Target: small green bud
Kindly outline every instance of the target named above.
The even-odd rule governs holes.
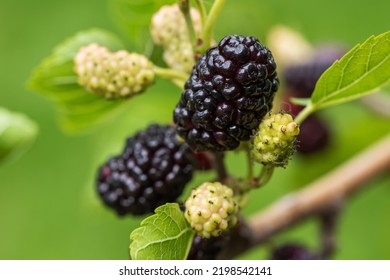
[[[112,53],[107,49],[94,43],[81,48],[74,59],[75,71],[78,75],[78,83],[87,90],[100,96],[103,96],[108,99],[123,98],[132,96],[143,91],[154,82],[155,74],[153,69],[153,65],[145,56],[135,53],[129,53],[124,50]]]
[[[282,167],[286,166],[289,159],[295,151],[295,142],[296,138],[299,133],[299,125],[293,121],[292,115],[279,113],[277,114],[270,114],[263,119],[253,139],[252,154],[254,160],[264,165],[269,165],[277,167]]]
[[[230,188],[218,182],[210,183],[211,182],[206,182],[193,191],[185,203],[185,217],[188,222],[196,233],[200,236],[207,238],[219,236],[222,232],[230,229],[236,225],[239,208],[238,204],[233,195],[233,190]]]

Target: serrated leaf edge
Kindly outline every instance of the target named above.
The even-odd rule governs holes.
[[[378,91],[385,84],[390,80],[390,78],[386,81],[380,86],[361,93],[359,93],[350,97],[345,97],[338,100],[330,101],[327,102],[326,100],[330,99],[341,92],[346,90],[362,80],[370,73],[366,71],[364,74],[354,81],[343,88],[339,88],[340,85],[337,86],[338,90],[328,95],[326,95],[317,100],[312,100],[313,104],[317,108],[322,108],[327,106],[352,100],[360,97],[364,95]],[[361,44],[357,44],[354,48],[349,51],[347,55],[350,54],[349,59],[345,65],[342,69],[343,73],[347,65],[349,65],[349,61],[355,57],[354,53],[363,46],[372,40],[378,39],[381,37],[385,37],[390,35],[390,31],[376,36],[372,36],[368,38],[365,42]],[[334,67],[338,67],[338,64],[340,64],[340,60],[335,61],[322,75],[319,80],[319,82],[322,76],[325,79],[324,84],[328,84],[326,82],[329,77],[327,74]],[[390,59],[390,52],[381,62],[373,67],[371,71],[381,66],[385,63]],[[316,96],[315,95],[316,90],[315,89],[312,96]],[[342,78],[338,81],[341,83],[343,79]],[[372,44],[370,52],[372,51],[373,46]]]

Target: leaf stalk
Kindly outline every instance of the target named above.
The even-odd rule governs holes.
[[[196,48],[195,51],[198,53],[204,53],[210,46],[214,27],[219,14],[225,2],[225,0],[215,0],[212,7],[211,8],[204,24],[202,30],[200,37],[199,44]]]

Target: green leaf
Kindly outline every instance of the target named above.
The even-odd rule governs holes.
[[[141,226],[133,231],[130,236],[131,241],[130,248],[130,255],[133,260],[175,260],[186,259],[191,245],[194,234],[193,231],[187,222],[177,203],[168,203],[157,208],[154,215],[148,217],[141,222]]]
[[[3,108],[0,108],[0,163],[7,160],[15,159],[20,156],[30,148],[34,141],[38,132],[38,127],[35,122],[34,122],[24,115],[23,114],[15,113]]]
[[[133,51],[141,52],[144,53],[147,43],[150,43],[150,39],[149,26],[153,15],[161,6],[177,2],[177,0],[110,0],[109,5],[112,17],[115,22],[123,31],[129,39]]]
[[[340,103],[346,102],[360,97],[367,94],[377,91],[390,80],[390,31],[380,35],[371,37],[363,43],[356,46],[339,60],[335,62],[332,66],[325,71],[318,81],[311,98],[312,106],[317,109]]]
[[[108,121],[119,111],[115,110],[127,102],[121,100],[106,100],[87,91],[77,83],[77,75],[73,69],[74,66],[73,59],[80,48],[91,43],[96,43],[106,47],[112,51],[116,51],[124,48],[119,39],[114,35],[106,31],[98,29],[93,29],[80,32],[55,48],[50,56],[45,59],[34,71],[28,83],[30,88],[46,96],[56,104],[59,109],[59,118],[63,129],[68,132],[75,133],[83,132]]]

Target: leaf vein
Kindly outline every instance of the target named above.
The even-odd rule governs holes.
[[[369,72],[364,72],[366,73],[362,75],[357,79],[356,79],[351,83],[341,88],[338,87],[337,90],[332,93],[328,95],[324,96],[324,98],[319,100],[319,102],[323,102],[329,99],[330,99],[341,92],[346,90],[358,83],[365,78],[367,78],[365,77],[371,73]],[[383,59],[381,63],[379,63],[372,68],[371,71],[372,71],[378,68],[388,61],[387,60],[390,58],[390,54]]]
[[[135,256],[137,256],[139,252],[146,248],[146,247],[150,246],[154,244],[161,244],[168,241],[177,239],[189,231],[191,231],[191,229],[190,228],[186,228],[182,230],[176,235],[168,237],[167,235],[166,238],[157,240],[155,241],[151,241],[147,243],[143,246],[139,247],[135,253]]]

